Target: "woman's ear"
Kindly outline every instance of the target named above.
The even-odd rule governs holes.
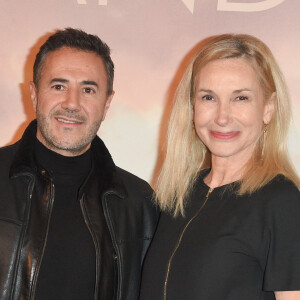
[[[275,92],[273,92],[271,96],[267,101],[265,104],[264,109],[263,121],[265,125],[269,124],[272,118],[274,111],[277,99],[277,93]]]

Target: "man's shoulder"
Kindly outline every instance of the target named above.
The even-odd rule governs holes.
[[[16,143],[2,147],[0,147],[0,154],[1,158],[3,156],[13,156],[17,148],[19,142],[16,142]]]
[[[141,191],[147,193],[153,193],[153,191],[149,184],[144,180],[133,174],[121,168],[116,166],[116,175],[117,179],[121,181],[125,186],[128,190],[128,188],[138,191]]]
[[[3,172],[7,173],[7,172],[10,167],[15,153],[18,147],[18,141],[17,143],[7,146],[1,147],[0,150],[0,174],[4,173]]]
[[[129,180],[138,183],[145,184],[149,185],[148,184],[146,181],[130,172],[121,168],[117,166],[116,167],[116,172],[118,175],[119,176],[127,180]]]
[[[117,180],[118,184],[122,186],[121,190],[124,190],[123,197],[123,201],[117,202],[122,208],[121,210],[124,212],[129,208],[131,212],[136,212],[137,215],[140,215],[143,210],[143,215],[146,219],[146,214],[156,223],[159,213],[158,207],[155,203],[154,198],[154,192],[151,187],[146,181],[127,171],[121,168],[116,166],[115,173],[115,180]]]

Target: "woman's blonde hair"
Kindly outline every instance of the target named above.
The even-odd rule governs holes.
[[[289,124],[291,117],[290,101],[286,85],[282,74],[269,48],[261,41],[253,36],[241,34],[223,34],[212,38],[203,46],[190,63],[176,91],[171,117],[169,121],[167,151],[163,166],[157,181],[156,191],[157,199],[161,208],[170,212],[175,216],[180,213],[184,214],[184,201],[192,189],[196,179],[202,169],[209,168],[211,163],[210,152],[196,134],[193,124],[193,113],[195,81],[200,71],[207,63],[219,59],[244,58],[256,71],[264,92],[265,102],[276,92],[275,107],[272,119],[265,129],[265,139],[262,132],[257,144],[255,152],[247,165],[243,177],[240,181],[239,194],[251,193],[265,185],[277,175],[282,174],[291,180],[300,188],[300,181],[292,166],[288,157],[286,148]],[[262,157],[262,146],[264,148]]]

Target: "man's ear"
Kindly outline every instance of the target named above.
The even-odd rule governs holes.
[[[113,90],[112,92],[107,98],[104,109],[103,115],[102,117],[102,121],[106,120],[105,119],[106,114],[110,106],[112,100],[115,93]]]
[[[266,103],[264,109],[263,121],[265,125],[269,124],[272,118],[275,108],[275,107],[277,100],[277,93],[275,92],[273,92],[271,96]]]
[[[30,81],[29,84],[31,99],[33,106],[35,113],[37,109],[37,89],[34,83],[35,82]]]

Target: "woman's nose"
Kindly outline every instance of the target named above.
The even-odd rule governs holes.
[[[220,103],[218,107],[216,116],[215,121],[218,125],[223,127],[229,124],[231,120],[230,104],[226,103]]]

